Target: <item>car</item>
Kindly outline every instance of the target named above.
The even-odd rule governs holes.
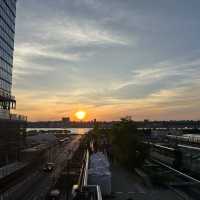
[[[55,167],[55,163],[51,163],[50,162],[46,163],[43,169],[43,171],[48,172],[49,172],[53,171]]]
[[[61,194],[60,190],[56,189],[54,189],[50,191],[47,197],[47,200],[58,200],[59,199]]]

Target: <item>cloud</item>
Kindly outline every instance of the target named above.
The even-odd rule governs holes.
[[[189,118],[197,118],[199,109],[198,86],[200,77],[199,68],[200,64],[199,55],[200,51],[199,46],[199,18],[198,3],[194,1],[189,3],[185,0],[181,5],[175,1],[165,1],[147,2],[143,0],[136,2],[129,0],[125,1],[117,0],[91,0],[47,0],[43,1],[35,0],[18,1],[17,13],[16,38],[14,65],[14,93],[18,98],[18,110],[23,113],[27,111],[31,119],[57,119],[66,113],[73,114],[74,110],[82,107],[88,110],[91,118],[110,119],[116,119],[124,115],[131,115],[138,119],[149,118],[159,119],[167,117],[182,118],[187,117],[181,109],[186,109]]]
[[[22,43],[16,47],[16,54],[15,52],[16,58],[21,57],[23,57],[23,59],[26,59],[30,57],[42,57],[51,59],[55,59],[69,61],[76,61],[80,59],[80,57],[78,54],[74,54],[58,52],[53,51],[46,46],[47,47],[38,44]]]

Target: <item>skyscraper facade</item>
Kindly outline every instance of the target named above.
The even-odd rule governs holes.
[[[11,108],[15,108],[15,98],[11,95],[12,81],[13,58],[14,46],[15,27],[16,9],[16,0],[0,0],[0,118],[8,118],[9,116],[9,112]]]
[[[16,0],[0,0],[0,166],[10,163],[19,159],[19,155],[22,145],[22,141],[24,141],[24,138],[26,126],[26,118],[15,114],[11,114],[10,110],[15,108],[16,103],[15,99],[12,95],[11,91],[12,87],[12,79],[13,63],[14,43],[15,29],[16,7]]]

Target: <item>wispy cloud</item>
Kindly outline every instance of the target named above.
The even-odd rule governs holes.
[[[76,61],[80,59],[80,56],[77,54],[57,52],[53,51],[47,46],[43,46],[38,44],[31,43],[22,43],[16,47],[16,52],[15,54],[16,58],[21,57],[24,59],[26,59],[33,56],[36,57],[42,57],[54,59],[57,59],[69,61]]]
[[[16,39],[14,65],[14,91],[18,100],[18,110],[23,113],[27,112],[31,120],[44,119],[57,119],[66,113],[71,114],[77,109],[84,108],[90,113],[89,118],[110,119],[116,119],[126,114],[131,115],[136,119],[151,118],[157,119],[166,118],[198,118],[199,104],[200,59],[199,58],[200,48],[199,36],[200,32],[199,23],[200,14],[198,8],[200,4],[194,1],[190,2],[185,0],[181,5],[174,1],[157,2],[145,1],[141,0],[137,2],[116,0],[72,0],[50,0],[44,1],[36,0],[18,1]],[[185,108],[187,113],[182,112]]]

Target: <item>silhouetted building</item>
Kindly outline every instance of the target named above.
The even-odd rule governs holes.
[[[62,122],[67,123],[71,122],[70,121],[70,118],[68,117],[64,117],[63,119],[62,117]]]
[[[21,116],[11,114],[10,111],[11,109],[15,109],[16,105],[16,101],[14,95],[13,97],[11,92],[12,84],[13,59],[14,45],[15,26],[16,10],[16,0],[0,0],[0,165],[7,162],[14,157],[16,158],[18,152],[20,148],[20,135],[24,130],[26,118]]]

